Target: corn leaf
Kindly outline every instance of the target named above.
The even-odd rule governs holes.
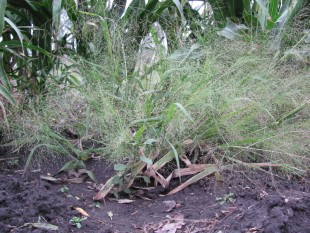
[[[61,10],[62,0],[53,0],[52,6],[53,10],[52,11],[53,19],[53,23],[56,29],[56,31],[57,31],[59,24],[60,14]]]
[[[4,27],[4,20],[5,12],[7,4],[7,1],[5,0],[0,0],[0,35],[1,37]]]
[[[4,16],[4,21],[6,22],[13,28],[17,35],[20,41],[22,48],[23,50],[23,43],[22,43],[24,39],[24,37],[20,30],[18,28],[9,18],[5,17]]]
[[[6,99],[12,104],[15,105],[16,103],[13,96],[12,95],[5,87],[0,84],[0,95],[1,95]]]
[[[18,41],[12,40],[14,41],[4,41],[0,42],[0,48],[6,46],[10,48],[17,48],[24,47],[28,49],[37,51],[49,57],[51,56],[51,53],[37,46],[33,45],[30,43],[24,42],[22,43]]]
[[[9,80],[6,73],[4,69],[3,61],[3,57],[4,53],[2,52],[0,52],[0,80],[2,84],[6,90],[7,92],[11,94],[11,89],[10,85]],[[7,96],[6,98],[8,99]]]

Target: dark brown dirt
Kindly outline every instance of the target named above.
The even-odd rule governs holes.
[[[91,198],[96,194],[96,190],[92,190],[93,184],[90,180],[81,184],[65,184],[68,188],[68,192],[64,193],[59,190],[65,185],[51,183],[40,179],[40,175],[57,170],[57,163],[49,163],[47,168],[43,165],[39,171],[29,173],[23,178],[21,172],[15,169],[7,169],[6,161],[0,161],[2,164],[0,174],[0,232],[53,232],[39,228],[34,228],[30,223],[44,222],[59,226],[59,232],[82,232],[86,233],[107,232],[152,232],[161,233],[184,232],[245,233],[310,233],[310,185],[305,179],[285,179],[259,171],[248,171],[244,169],[222,172],[222,181],[218,181],[213,177],[209,177],[172,196],[160,196],[161,188],[148,191],[140,192],[140,198],[137,194],[127,197],[135,201],[128,204],[120,204],[111,196],[97,205]],[[102,162],[94,161],[87,165],[89,170],[93,170],[100,183],[104,183],[113,173],[112,167]],[[89,213],[90,217],[81,223],[82,227],[78,229],[70,224],[69,219],[80,214],[71,207],[80,207]],[[222,205],[216,198],[224,197],[229,193],[233,194],[231,202],[227,199]],[[165,201],[172,201],[172,211],[165,205]],[[108,211],[113,214],[112,218],[108,215]]]

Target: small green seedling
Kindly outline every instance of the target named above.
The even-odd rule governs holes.
[[[229,194],[225,194],[223,197],[219,197],[215,199],[221,203],[219,204],[229,203],[227,202],[234,203],[235,201],[234,197],[233,199],[234,194],[232,193],[227,193]]]
[[[96,201],[98,202],[95,202],[95,206],[96,208],[100,208],[100,202]]]
[[[19,160],[17,159],[12,159],[7,161],[7,165],[11,167],[15,167],[18,166],[19,162]]]
[[[64,186],[60,189],[58,190],[61,191],[63,193],[69,193],[69,188],[66,186]]]
[[[72,225],[74,225],[79,229],[82,227],[81,222],[87,219],[87,217],[77,217],[76,216],[72,217],[69,221],[69,223]]]

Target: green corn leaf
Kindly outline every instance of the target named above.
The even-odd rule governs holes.
[[[5,12],[7,4],[7,0],[0,0],[0,35],[1,37],[4,27],[4,20]]]
[[[243,0],[244,9],[247,14],[251,14],[251,10],[252,12],[251,7],[251,0]]]
[[[3,57],[4,53],[2,52],[0,52],[0,81],[8,93],[11,94],[11,89],[10,85],[9,80],[6,73],[4,69],[3,61]]]
[[[18,48],[23,47],[28,49],[37,51],[49,57],[51,57],[51,53],[39,47],[26,42],[20,43],[22,42],[18,41],[12,40],[14,41],[4,41],[0,42],[0,50],[3,47],[8,46],[10,48]]]
[[[178,9],[179,13],[180,13],[183,25],[185,25],[186,22],[183,11],[183,7],[180,2],[179,0],[173,0],[174,3]]]
[[[0,106],[2,111],[4,122],[7,127],[8,129],[9,127],[9,122],[8,121],[6,112],[4,104],[0,101]]]
[[[24,37],[20,30],[19,29],[9,18],[5,17],[4,16],[4,21],[8,23],[14,30],[18,36],[21,44],[23,48],[23,44],[22,43],[24,39]]]
[[[239,25],[229,20],[227,20],[226,27],[224,29],[217,32],[218,35],[223,36],[231,40],[235,40],[240,38],[242,35],[242,31],[246,30],[248,28],[245,25],[241,24]]]
[[[53,10],[52,11],[53,19],[53,23],[57,31],[58,28],[59,22],[62,3],[62,0],[53,0],[52,6]]]
[[[26,0],[27,4],[35,11],[39,11],[40,5],[39,3],[32,0]]]
[[[11,93],[8,91],[7,90],[5,87],[0,84],[0,95],[1,95],[8,100],[11,104],[15,105],[16,103]]]
[[[258,5],[258,16],[257,14],[258,21],[259,21],[262,28],[264,30],[266,26],[267,18],[269,16],[268,9],[266,5],[266,2],[262,0],[256,0],[256,1]]]
[[[269,3],[269,14],[273,22],[275,22],[278,16],[278,0],[270,0]]]

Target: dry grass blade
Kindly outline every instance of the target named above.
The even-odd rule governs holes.
[[[181,176],[192,175],[202,171],[207,168],[210,167],[215,166],[215,164],[198,164],[196,165],[192,165],[187,168],[177,169],[176,168],[173,172],[173,178]]]
[[[84,180],[88,177],[84,175],[84,176],[72,178],[69,179],[57,178],[51,176],[47,176],[41,175],[40,177],[41,179],[49,181],[57,184],[66,183],[80,184],[84,182]]]
[[[217,166],[215,165],[211,165],[198,174],[194,176],[174,189],[167,194],[168,195],[172,195],[182,190],[188,186],[211,174],[218,171],[219,170]]]
[[[130,179],[124,186],[119,189],[122,191],[126,189],[126,188],[130,188],[136,178],[137,175],[140,174],[143,169],[146,165],[146,163],[142,161],[141,161],[134,167],[133,167],[130,177]]]
[[[167,188],[169,184],[169,183],[162,175],[157,172],[151,167],[150,167],[143,173],[145,176],[152,177],[153,177],[155,181],[155,185],[156,187],[159,182],[162,186],[164,187],[162,188]]]
[[[95,196],[94,198],[93,196],[93,200],[100,200],[104,198],[105,198],[105,197],[111,190],[114,186],[115,184],[113,182],[114,179],[117,178],[121,177],[123,174],[123,172],[119,172],[119,173],[109,179],[105,184]]]

